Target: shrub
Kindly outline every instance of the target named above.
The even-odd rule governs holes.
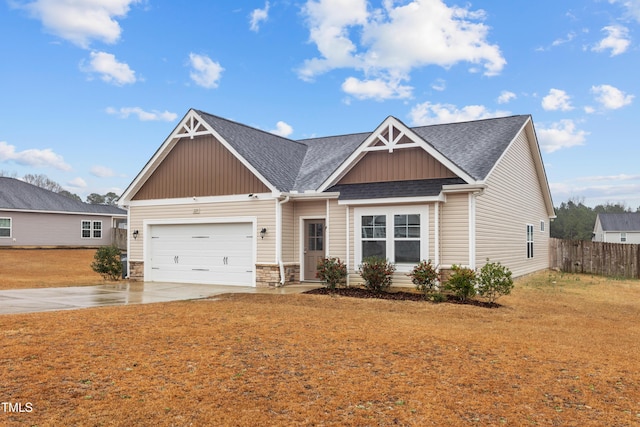
[[[380,257],[369,257],[364,259],[359,268],[359,273],[364,280],[366,288],[375,292],[381,292],[386,290],[391,286],[392,280],[392,276],[395,270],[395,265]]]
[[[94,262],[90,265],[94,271],[102,275],[104,279],[114,280],[119,280],[122,273],[122,266],[120,258],[121,252],[119,248],[114,245],[110,246],[105,246],[98,249],[94,256]]]
[[[423,260],[413,268],[413,270],[408,274],[411,278],[413,283],[416,287],[417,290],[421,291],[424,295],[425,299],[436,290],[437,284],[438,274],[435,268],[432,264],[431,260],[427,261]]]
[[[506,266],[502,266],[500,262],[489,262],[488,258],[486,263],[481,269],[478,278],[478,293],[481,297],[486,298],[492,305],[501,296],[510,294],[510,293],[514,286],[512,277],[512,273]]]
[[[334,290],[340,285],[344,284],[346,282],[347,268],[345,264],[341,262],[339,258],[325,258],[318,263],[318,270],[316,275],[329,289]]]
[[[476,279],[474,270],[466,267],[462,267],[457,265],[453,265],[452,268],[453,271],[444,287],[448,291],[452,292],[461,302],[464,302],[476,295],[476,290],[475,285]]]

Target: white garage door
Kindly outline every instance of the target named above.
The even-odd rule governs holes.
[[[150,281],[252,286],[254,269],[253,252],[253,225],[249,223],[219,223],[215,224],[187,224],[155,225],[150,226],[150,238],[149,265]]]

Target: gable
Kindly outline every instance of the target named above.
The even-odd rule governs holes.
[[[337,184],[350,184],[374,182],[420,180],[425,179],[456,178],[455,174],[431,155],[421,148],[413,147],[409,148],[397,149],[391,152],[387,151],[369,151],[349,171]],[[377,141],[375,146],[379,146]]]
[[[133,197],[132,200],[144,200],[170,198],[197,197],[270,192],[264,183],[245,166],[241,163],[239,159],[210,134],[188,138],[181,138],[166,156]]]

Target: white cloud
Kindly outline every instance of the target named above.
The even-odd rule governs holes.
[[[577,129],[573,120],[566,119],[552,124],[550,128],[538,127],[537,133],[541,149],[546,152],[549,153],[562,149],[577,146],[584,145],[588,132]]]
[[[592,86],[591,92],[596,95],[596,99],[605,109],[618,109],[631,104],[634,97],[634,95],[627,95],[622,91],[612,86],[604,84],[606,85]]]
[[[80,177],[77,177],[67,183],[67,186],[72,188],[75,189],[84,189],[88,186],[85,180]]]
[[[567,34],[566,38],[562,39],[562,38],[554,40],[552,43],[553,48],[554,47],[567,43],[571,42],[576,36],[575,32],[571,32]]]
[[[433,104],[429,102],[416,105],[410,112],[411,122],[413,126],[421,126],[434,124],[460,122],[490,118],[507,116],[511,113],[507,111],[497,111],[491,112],[485,106],[477,105],[472,105],[466,106],[460,109],[453,105],[447,104]]]
[[[505,90],[501,92],[499,98],[498,96],[497,102],[500,104],[505,104],[517,98],[516,94],[512,92]]]
[[[260,24],[268,19],[268,13],[270,5],[268,1],[265,4],[264,9],[254,9],[250,16],[250,27],[251,31],[255,31],[255,32],[259,31]]]
[[[88,48],[93,39],[112,44],[119,40],[121,33],[121,28],[116,19],[125,17],[130,10],[130,6],[140,2],[142,0],[34,0],[18,7],[27,10],[33,18],[40,20],[47,31],[73,43],[83,48]]]
[[[189,57],[190,65],[193,69],[190,74],[191,79],[198,85],[208,89],[217,88],[223,70],[225,69],[218,63],[213,61],[205,55],[201,55],[190,53]]]
[[[640,0],[609,0],[609,3],[613,4],[617,3],[621,4],[626,10],[626,16],[640,23]]]
[[[612,57],[626,52],[631,42],[629,38],[628,30],[626,27],[619,25],[605,26],[602,31],[607,33],[607,36],[591,49],[594,51],[601,52],[610,49]]]
[[[279,136],[286,137],[287,137],[293,133],[293,129],[290,125],[283,121],[278,121],[276,125],[276,129],[268,131],[271,133]]]
[[[443,79],[438,78],[431,86],[431,88],[437,91],[442,91],[446,90],[446,81]]]
[[[102,178],[111,177],[115,176],[115,174],[113,170],[107,167],[98,165],[94,165],[96,166],[91,167],[90,172],[94,176]]]
[[[402,85],[397,81],[391,81],[383,79],[361,80],[354,77],[349,77],[342,83],[342,91],[359,99],[370,99],[381,100],[399,98],[397,99],[408,98],[411,96],[412,87]]]
[[[350,68],[362,71],[366,77],[360,82],[373,82],[384,80],[396,83],[408,79],[412,69],[432,65],[448,68],[461,62],[471,63],[475,72],[478,66],[484,67],[484,74],[489,76],[499,74],[506,63],[498,46],[487,42],[489,27],[481,22],[484,18],[484,11],[472,11],[465,7],[448,6],[441,0],[415,0],[398,4],[392,0],[383,1],[383,8],[369,9],[367,0],[308,0],[303,8],[310,31],[310,41],[315,44],[320,53],[319,57],[306,60],[298,71],[300,78],[309,81],[321,74],[337,68]],[[389,91],[390,97],[397,97],[397,92]],[[353,80],[345,85],[352,88]]]
[[[16,147],[4,141],[0,141],[0,162],[14,162],[18,164],[33,167],[52,167],[59,170],[68,171],[72,169],[70,165],[66,163],[61,155],[57,154],[50,149],[29,149],[22,151],[16,151]]]
[[[555,111],[559,110],[564,111],[568,111],[574,109],[571,105],[570,98],[566,92],[562,90],[551,88],[548,95],[543,98],[542,102],[542,106],[545,110],[550,111]]]
[[[108,107],[105,111],[109,114],[118,116],[121,118],[127,118],[131,115],[136,115],[140,121],[164,121],[169,122],[173,121],[177,118],[177,114],[165,110],[163,112],[155,110],[150,111],[146,111],[139,107],[123,107],[119,109]]]
[[[91,58],[88,65],[83,62],[80,67],[82,71],[89,73],[97,73],[101,75],[101,79],[108,83],[112,83],[119,86],[135,83],[137,80],[135,73],[126,63],[118,62],[114,55],[104,52],[97,52],[95,51],[90,54]]]

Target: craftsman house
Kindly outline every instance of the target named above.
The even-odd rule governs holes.
[[[119,224],[126,224],[127,212],[115,206],[87,204],[13,178],[0,177],[0,247],[94,247],[107,246],[114,243],[114,231]]]
[[[602,213],[598,214],[595,222],[592,241],[615,243],[640,244],[640,213]]]
[[[517,276],[548,268],[549,220],[554,217],[553,205],[532,120],[528,115],[411,128],[391,116],[370,132],[294,141],[193,109],[189,111],[125,191],[119,203],[128,208],[130,277],[140,280],[258,286],[277,285],[316,280],[317,261],[325,257],[338,257],[348,264],[350,284],[360,280],[356,270],[365,257],[377,254],[397,264],[394,284],[411,284],[406,274],[419,260],[430,259],[443,271],[457,263],[474,268],[482,266],[487,258],[507,265]]]

